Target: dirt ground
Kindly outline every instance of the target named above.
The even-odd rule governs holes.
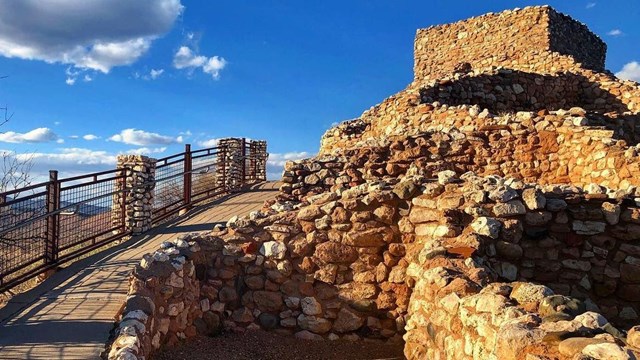
[[[215,337],[197,337],[185,343],[170,349],[165,349],[154,355],[154,359],[163,360],[205,360],[334,360],[403,360],[403,345],[364,341],[353,342],[343,341],[306,341],[271,333],[260,331],[249,331],[243,334],[225,334]]]

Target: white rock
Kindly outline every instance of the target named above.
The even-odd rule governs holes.
[[[494,239],[498,238],[500,230],[502,226],[501,222],[493,218],[487,217],[479,217],[471,223],[471,227],[475,233],[493,238]]]
[[[284,259],[287,249],[285,244],[281,242],[273,241],[269,241],[263,243],[260,249],[261,254],[268,258],[280,259]]]
[[[456,175],[457,174],[453,171],[449,170],[444,170],[446,171],[441,171],[437,173],[438,181],[438,183],[443,184],[441,185],[447,184],[451,182],[455,179]]]
[[[626,350],[619,346],[614,343],[602,343],[600,344],[594,344],[586,346],[582,351],[582,354],[590,357],[596,360],[635,360],[635,356],[628,350]]]
[[[322,305],[315,298],[311,297],[306,297],[301,299],[300,303],[304,314],[309,315],[320,315],[322,312]]]

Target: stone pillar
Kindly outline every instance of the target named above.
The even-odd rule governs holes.
[[[121,226],[124,219],[124,231],[129,231],[134,235],[138,235],[145,232],[150,229],[152,221],[152,213],[154,196],[156,160],[145,156],[137,155],[120,155],[117,159],[117,169],[123,169],[125,179],[116,183],[116,190],[118,191],[114,197],[112,209],[112,218],[113,224]]]
[[[242,178],[244,162],[242,154],[243,143],[242,139],[236,138],[226,138],[220,140],[218,144],[219,151],[216,169],[217,181],[218,186],[224,186],[224,189],[229,192],[234,192],[240,190],[244,183],[244,179]]]
[[[252,150],[255,152],[251,154],[253,159],[256,163],[255,168],[255,179],[259,181],[266,181],[266,177],[267,175],[266,170],[266,166],[268,157],[267,146],[267,142],[263,140],[258,140],[256,141],[252,141]]]

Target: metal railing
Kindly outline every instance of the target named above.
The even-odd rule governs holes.
[[[115,169],[62,179],[58,179],[58,171],[52,170],[48,181],[9,191],[0,194],[0,291],[5,291],[27,280],[107,244],[132,234],[126,225],[127,195],[139,189],[126,185],[127,169]],[[146,188],[150,185],[154,192],[151,219],[154,224],[202,201],[227,193],[226,149],[217,147],[191,151],[190,145],[186,145],[184,152],[156,160],[156,177],[142,187]],[[241,182],[245,184],[267,180],[256,165],[260,159],[254,148],[254,142],[242,140],[243,146],[242,161],[244,165]]]

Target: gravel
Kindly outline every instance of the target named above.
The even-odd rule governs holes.
[[[243,334],[224,334],[214,337],[196,337],[184,343],[169,349],[165,349],[154,355],[154,359],[161,360],[179,360],[183,359],[196,360],[202,359],[211,360],[327,360],[335,359],[346,360],[403,360],[403,345],[364,341],[353,342],[343,341],[307,341],[261,331],[249,331]]]

